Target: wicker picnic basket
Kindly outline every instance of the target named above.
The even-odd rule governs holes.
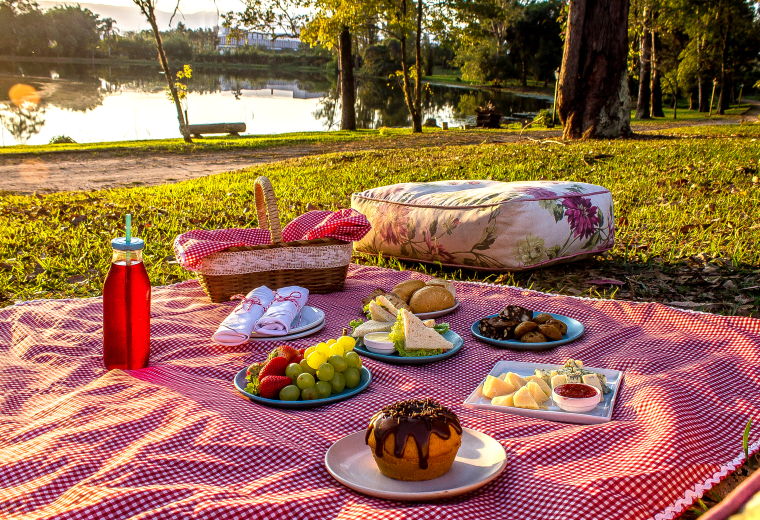
[[[352,243],[329,238],[283,242],[282,232],[276,198],[268,177],[261,176],[256,179],[254,186],[254,196],[259,225],[270,230],[272,244],[229,248],[205,257],[198,273],[200,283],[212,301],[216,303],[227,301],[234,295],[247,293],[254,288],[265,285],[273,289],[294,285],[305,287],[312,293],[323,294],[343,290],[352,253]]]

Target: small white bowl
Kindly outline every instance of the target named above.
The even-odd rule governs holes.
[[[558,385],[552,392],[552,398],[557,405],[564,411],[575,413],[585,413],[594,409],[601,401],[601,392],[595,386],[579,383],[567,383],[570,384],[586,387],[593,390],[595,394],[594,396],[586,398],[576,398],[564,397],[556,393],[556,389],[567,385]]]
[[[393,341],[388,337],[388,333],[380,332],[374,332],[376,333],[371,333],[364,336],[363,341],[365,346],[369,351],[377,354],[388,355],[395,353],[396,351]]]

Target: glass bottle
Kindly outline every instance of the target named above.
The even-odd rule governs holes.
[[[138,369],[148,366],[150,345],[150,320],[151,286],[142,258],[144,240],[133,237],[128,244],[126,237],[119,237],[111,241],[113,251],[111,265],[104,284],[103,293],[103,359],[107,369]]]

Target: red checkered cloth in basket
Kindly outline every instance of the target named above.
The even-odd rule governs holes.
[[[581,299],[476,283],[456,283],[461,308],[445,318],[466,342],[461,352],[449,360],[422,366],[397,366],[364,359],[374,378],[368,390],[349,400],[311,410],[293,411],[263,407],[246,400],[233,389],[234,374],[254,361],[263,359],[276,342],[223,347],[211,342],[212,333],[236,303],[210,304],[199,285],[194,281],[153,290],[151,367],[129,372],[104,370],[101,359],[101,298],[31,302],[0,311],[0,516],[4,519],[52,518],[229,519],[295,518],[388,519],[668,519],[676,516],[742,461],[741,437],[748,418],[760,419],[760,320],[688,313],[657,304]],[[453,408],[464,425],[497,438],[509,454],[506,471],[487,487],[462,497],[431,503],[389,502],[357,494],[335,481],[324,467],[324,454],[331,444],[346,435],[365,428],[371,416],[383,406],[398,400],[428,395]],[[626,372],[611,423],[579,426],[463,408],[462,403],[499,359],[559,363],[572,356],[588,365]],[[568,315],[583,322],[587,331],[580,340],[544,353],[502,351],[478,342],[469,333],[471,322],[510,303]],[[361,298],[377,287],[389,289],[398,282],[422,274],[352,266],[344,293],[310,296],[310,304],[326,311],[326,328],[316,335],[292,342],[303,347],[338,336],[351,319],[360,316]],[[757,428],[750,437],[751,454],[759,447]]]
[[[203,258],[212,254],[231,247],[264,245],[272,243],[269,230],[256,228],[250,229],[233,228],[218,230],[192,230],[176,237],[173,246],[176,260],[186,269],[195,271],[201,268]],[[284,228],[282,233],[284,241],[309,240],[326,237],[348,242],[360,240],[370,231],[371,225],[364,215],[352,209],[344,209],[337,211],[310,211],[296,218]]]

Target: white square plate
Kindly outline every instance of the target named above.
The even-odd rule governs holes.
[[[589,367],[584,367],[585,369],[606,375],[608,385],[613,391],[604,395],[602,400],[591,412],[581,413],[565,412],[557,406],[551,398],[543,404],[548,405],[548,410],[532,410],[520,408],[492,405],[491,400],[483,395],[482,390],[486,378],[464,402],[464,407],[491,410],[516,415],[559,422],[579,424],[598,424],[610,422],[616,398],[623,379],[623,373],[619,371]],[[535,369],[549,370],[562,368],[562,365],[519,362],[502,360],[496,364],[489,374],[495,377],[507,372],[513,372],[524,378],[534,374]]]

